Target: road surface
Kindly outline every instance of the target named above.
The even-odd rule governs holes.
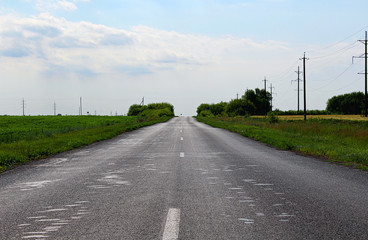
[[[295,154],[291,152],[277,150],[227,131],[210,127],[188,117],[179,117],[166,122],[121,135],[113,139],[21,166],[0,175],[0,239],[229,239],[368,239],[368,177],[367,173]]]

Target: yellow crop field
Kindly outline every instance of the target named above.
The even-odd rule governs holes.
[[[360,115],[307,115],[307,119],[331,119],[346,120],[363,121],[367,121],[368,119],[368,118],[365,117]],[[279,116],[280,119],[285,120],[304,120],[304,116],[296,115],[298,116],[286,115],[284,116]]]
[[[334,119],[343,120],[362,121],[368,121],[368,118],[365,117],[360,115],[307,115],[307,119]],[[304,120],[304,116],[302,115],[281,115],[277,117],[281,120]],[[264,118],[264,116],[253,116],[251,117],[260,118]]]

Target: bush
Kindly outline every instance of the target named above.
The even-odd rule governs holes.
[[[146,105],[148,106],[143,106],[135,104],[130,106],[128,113],[128,116],[133,116],[150,117],[150,118],[167,116],[170,117],[175,116],[174,111],[174,106],[168,103],[153,103],[151,104]]]
[[[267,115],[267,119],[269,123],[275,123],[279,122],[279,120],[278,115],[274,112],[269,112]]]
[[[211,111],[207,110],[202,110],[199,115],[201,117],[214,117],[214,116]]]

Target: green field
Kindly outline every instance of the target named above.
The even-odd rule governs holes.
[[[129,117],[116,116],[112,117],[108,116],[0,116],[0,172],[12,166],[33,160],[44,158],[52,155],[58,153],[90,144],[99,141],[111,138],[119,134],[157,123],[166,121],[172,117],[155,118],[151,119],[133,116]]]
[[[197,117],[198,120],[215,127],[223,128],[271,145],[281,149],[290,150],[309,155],[321,157],[327,160],[341,163],[345,165],[353,166],[361,169],[368,170],[368,121],[353,121],[330,119],[312,119],[305,121],[282,120],[276,123],[270,123],[267,119],[238,117],[232,118],[213,118]]]

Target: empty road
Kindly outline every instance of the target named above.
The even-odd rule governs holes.
[[[17,167],[0,175],[0,239],[202,239],[368,239],[368,177],[367,173],[295,154],[291,152],[277,150],[227,131],[210,127],[188,117],[179,117],[166,122],[121,135],[113,139],[61,154],[54,157]]]

